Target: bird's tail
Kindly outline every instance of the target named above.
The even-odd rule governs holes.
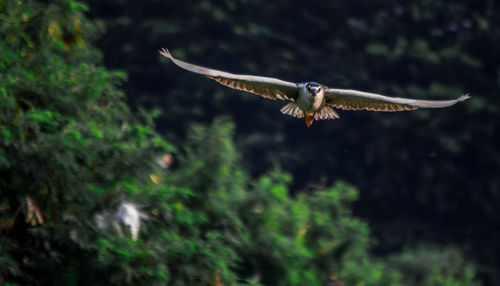
[[[292,102],[283,107],[280,111],[284,114],[289,115],[296,118],[305,118],[306,124],[308,127],[312,124],[314,120],[336,119],[341,117],[329,106],[325,106],[317,112],[313,113],[307,113],[301,110],[296,103]]]

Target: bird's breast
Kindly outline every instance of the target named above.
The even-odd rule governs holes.
[[[313,96],[307,93],[299,93],[299,96],[296,103],[299,107],[301,110],[312,113],[317,111],[322,107],[323,101],[323,94],[318,94],[315,96]]]

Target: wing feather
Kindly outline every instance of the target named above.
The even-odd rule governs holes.
[[[224,85],[232,88],[249,92],[259,95],[266,98],[273,99],[291,100],[293,101],[297,98],[299,93],[297,84],[273,78],[248,75],[239,75],[217,70],[188,63],[174,58],[167,49],[161,49],[160,54],[171,60],[176,65],[186,70],[196,73],[204,75]]]
[[[469,98],[469,95],[464,95],[454,100],[420,100],[404,98],[383,96],[383,95],[352,90],[336,89],[326,89],[326,103],[331,106],[341,109],[348,110],[359,110],[382,111],[394,112],[408,110],[414,110],[420,108],[441,108],[450,106]]]

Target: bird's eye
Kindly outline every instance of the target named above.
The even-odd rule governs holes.
[[[317,91],[317,92],[321,92],[321,87],[319,87]]]

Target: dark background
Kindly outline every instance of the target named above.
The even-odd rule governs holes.
[[[276,165],[293,174],[293,192],[309,192],[340,179],[360,187],[360,199],[355,206],[355,214],[368,220],[376,239],[375,254],[384,255],[418,243],[453,244],[462,249],[470,260],[477,263],[479,275],[490,285],[500,285],[500,184],[499,175],[500,157],[498,131],[499,123],[498,90],[500,86],[500,12],[496,1],[451,1],[431,0],[409,3],[389,1],[118,1],[88,1],[91,17],[104,20],[107,30],[99,43],[107,67],[127,71],[129,79],[124,87],[132,109],[160,107],[164,113],[157,119],[157,127],[171,142],[182,141],[188,125],[194,122],[208,123],[220,115],[229,115],[236,124],[235,139],[245,167],[251,174],[258,175]],[[282,115],[279,110],[286,102],[275,102],[221,86],[215,82],[179,69],[157,54],[161,47],[169,48],[174,56],[190,62],[232,72],[275,77],[290,81],[316,81],[332,87],[356,89],[403,97],[429,99],[452,99],[469,92],[472,98],[468,101],[446,109],[393,113],[339,111],[341,119],[333,121],[318,121],[307,129],[303,121]]]

